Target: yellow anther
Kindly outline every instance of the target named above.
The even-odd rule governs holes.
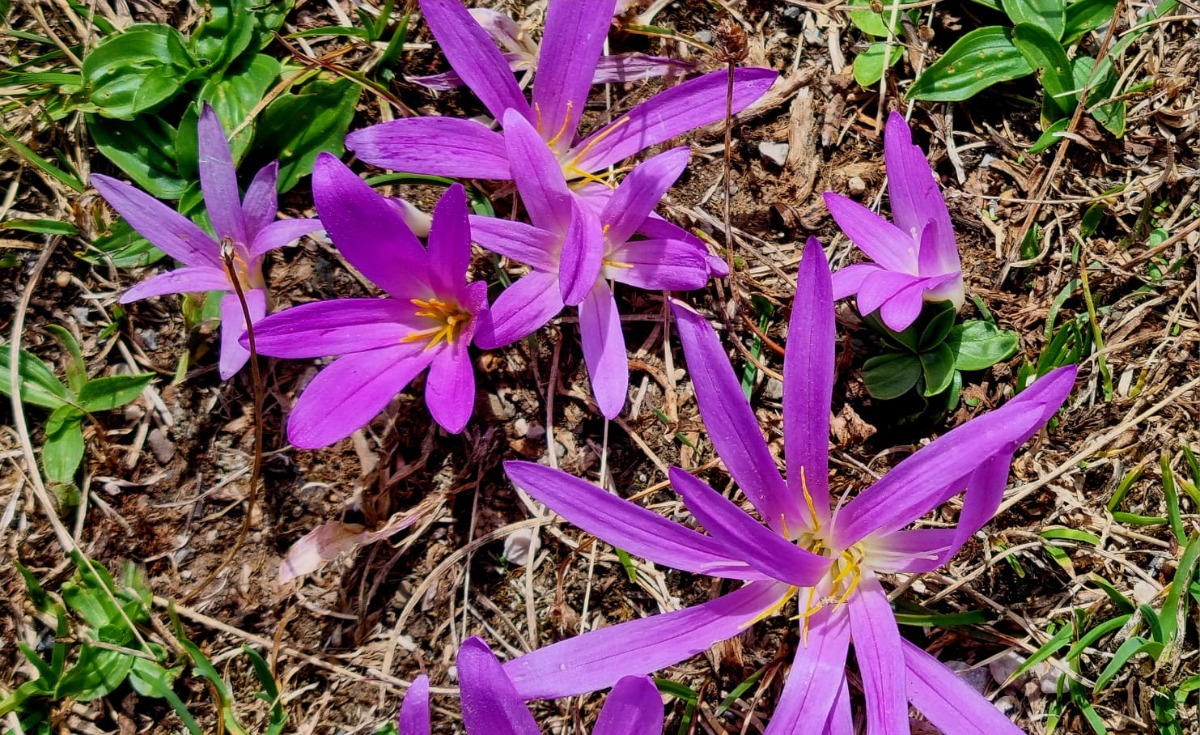
[[[589,142],[571,161],[567,171],[576,170],[580,162],[590,151],[593,147],[610,135],[623,125],[629,122],[632,118],[624,116],[607,127],[604,131]]]
[[[739,630],[744,630],[765,619],[776,613],[780,609],[796,594],[799,588],[791,586],[785,594],[780,599],[751,620],[739,626]]]
[[[429,350],[444,340],[448,345],[454,341],[471,318],[470,314],[461,310],[457,305],[444,302],[435,298],[425,300],[412,298],[411,303],[417,307],[416,316],[435,320],[436,326],[424,330],[414,331],[400,340],[405,343],[410,343],[428,340],[425,350]]]
[[[613,261],[606,259],[602,259],[602,265],[614,268],[621,269],[632,269],[634,266],[631,264],[626,263],[617,261]]]
[[[820,530],[820,522],[816,511],[814,502],[807,485],[804,467],[800,467],[800,472],[803,496],[812,521],[812,527],[814,531]]]
[[[547,141],[547,145],[553,148],[566,133],[570,122],[573,109],[573,102],[568,100],[567,105],[566,114],[563,119],[562,124],[558,132],[552,138]],[[539,124],[540,122],[540,110],[539,112]],[[540,134],[540,126],[539,131]]]

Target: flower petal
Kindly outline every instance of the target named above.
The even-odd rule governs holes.
[[[208,215],[218,239],[229,238],[242,245],[249,244],[238,186],[236,171],[224,129],[211,106],[205,102],[197,123],[198,147],[198,167],[201,186]]]
[[[827,207],[838,225],[851,241],[874,261],[888,270],[913,275],[918,274],[918,255],[917,234],[906,232],[857,202],[833,192],[825,192],[824,199]]]
[[[661,735],[663,729],[664,709],[662,697],[651,678],[644,676],[628,676],[619,680],[609,695],[592,730],[592,735]]]
[[[701,416],[714,447],[732,476],[766,523],[777,532],[782,531],[785,512],[795,506],[795,500],[781,477],[763,437],[757,421],[723,348],[712,328],[705,319],[681,302],[672,301],[672,310],[696,393]]]
[[[832,295],[835,301],[845,298],[858,292],[864,279],[873,272],[879,271],[881,267],[873,263],[857,263],[842,268],[832,274]]]
[[[907,695],[910,702],[934,726],[944,732],[959,735],[1021,735],[1024,731],[1013,724],[989,701],[952,671],[932,656],[906,640],[902,640],[901,645],[906,669]]]
[[[893,110],[885,127],[884,156],[888,180],[888,190],[893,220],[901,231],[912,234],[922,233],[931,220],[934,225],[934,237],[928,241],[922,240],[920,261],[932,265],[934,270],[921,270],[922,275],[934,275],[959,271],[959,259],[952,222],[928,160],[920,147],[913,144],[911,130],[901,114]]]
[[[504,290],[487,311],[480,317],[474,343],[482,349],[492,349],[504,346],[527,336],[543,326],[563,309],[564,305],[560,296],[557,275],[541,271],[534,271],[524,276]]]
[[[575,145],[569,154],[575,168],[585,172],[596,171],[617,163],[645,149],[700,126],[723,119],[726,113],[726,93],[728,73],[722,70],[704,75],[663,91],[628,112]],[[738,113],[764,95],[779,75],[774,70],[759,68],[739,68],[734,71],[733,113]]]
[[[420,0],[421,11],[441,50],[454,70],[498,121],[508,109],[514,109],[525,115],[529,112],[528,104],[508,65],[488,34],[471,15],[459,0]]]
[[[813,615],[808,621],[807,643],[799,646],[783,689],[764,735],[788,735],[806,732],[813,722],[827,720],[831,715],[840,690],[844,686],[846,661],[850,636],[846,616],[827,605]]]
[[[603,264],[604,252],[603,237],[599,221],[587,206],[572,198],[569,201],[571,216],[563,241],[559,264],[559,287],[564,303],[568,305],[579,305],[595,290]]]
[[[346,355],[323,369],[308,385],[297,401],[288,420],[287,433],[289,441],[300,449],[315,449],[337,442],[368,423],[430,363],[432,356],[421,344],[413,343],[394,347]]]
[[[425,388],[426,403],[435,421],[451,434],[460,433],[465,427],[473,412],[476,395],[474,369],[469,353],[467,340],[458,339],[450,344],[441,347],[432,361]]]
[[[251,257],[259,257],[270,251],[292,243],[304,236],[323,229],[323,223],[317,218],[299,218],[273,221],[259,231],[253,240],[250,250]]]
[[[847,681],[843,673],[833,707],[830,712],[823,731],[823,735],[855,735],[854,721],[850,701]]]
[[[398,171],[455,178],[510,179],[511,175],[503,136],[477,121],[448,117],[413,117],[374,125],[351,132],[346,136],[345,145],[361,160],[374,165]]]
[[[571,221],[572,213],[571,206],[573,199],[567,186],[560,164],[552,152],[530,123],[517,110],[509,110],[503,118],[505,139],[512,175],[532,223],[539,228],[558,234],[566,232]]]
[[[788,485],[793,503],[785,508],[791,528],[825,525],[829,517],[828,450],[832,393],[835,374],[834,355],[836,339],[831,277],[823,249],[815,237],[810,237],[806,243],[798,273],[796,293],[789,323],[788,346],[784,359],[783,400],[784,432]],[[812,512],[798,502],[807,495],[811,502]]]
[[[909,733],[910,729],[906,696],[904,658],[901,647],[902,640],[888,599],[873,572],[864,571],[856,592],[846,602],[849,611],[850,629],[861,678],[866,707],[867,732],[887,734],[895,733]]]
[[[403,698],[398,718],[398,735],[430,735],[431,729],[429,699],[429,683],[427,675],[421,675],[415,679]]]
[[[809,587],[818,583],[829,570],[830,560],[801,548],[782,536],[773,532],[748,515],[739,507],[703,482],[677,467],[670,467],[669,476],[672,486],[683,498],[687,507],[705,529],[736,558],[740,559],[772,578],[796,587]]]
[[[222,380],[227,380],[237,373],[251,357],[249,351],[241,346],[240,339],[246,330],[246,321],[237,293],[227,293],[221,298],[220,309],[222,322],[220,340],[219,373]],[[256,323],[265,316],[267,308],[265,291],[261,289],[249,289],[244,294],[252,325]]]
[[[338,299],[301,304],[271,315],[255,325],[256,348],[261,354],[292,359],[332,356],[385,348],[401,344],[412,332],[428,327],[415,314],[414,306],[395,299]]]
[[[460,184],[454,184],[446,190],[434,208],[433,221],[427,241],[430,283],[435,293],[444,297],[457,293],[463,288],[471,258],[471,234],[468,218],[467,200],[464,187]]]
[[[406,299],[426,297],[429,293],[427,255],[420,243],[407,227],[397,209],[330,153],[322,153],[317,157],[313,174],[313,196],[320,219],[334,244],[346,259],[367,278],[396,298]]]
[[[241,205],[248,238],[252,241],[257,238],[258,234],[274,220],[278,212],[277,184],[279,167],[278,161],[273,161],[257,172],[246,191]]]
[[[133,286],[120,297],[120,303],[124,304],[143,299],[162,295],[180,293],[198,293],[210,291],[231,290],[232,286],[225,271],[208,265],[183,267],[157,275]]]
[[[735,636],[787,593],[787,587],[776,582],[757,581],[709,602],[680,610],[651,616],[600,629],[541,648],[506,663],[503,667],[523,699],[552,698],[581,694],[611,686],[627,675],[644,675],[689,658],[705,650],[715,643]]]
[[[900,289],[884,302],[880,308],[880,318],[887,327],[896,332],[904,331],[919,317],[924,303],[924,279],[919,279]]]
[[[653,290],[690,290],[704,287],[710,278],[708,264],[702,252],[692,243],[684,240],[666,239],[629,240],[608,251],[602,273],[605,278],[639,288]]]
[[[193,222],[161,202],[127,183],[95,173],[90,178],[90,183],[113,208],[139,233],[155,246],[176,260],[190,266],[211,266],[223,269],[219,244]]]
[[[576,129],[585,107],[596,67],[611,23],[616,0],[590,0],[586,2],[557,2],[548,4],[533,93],[534,115],[542,136],[556,153],[566,151],[574,142]]]
[[[608,200],[599,218],[605,229],[605,239],[612,246],[618,245],[629,239],[641,226],[686,167],[690,156],[690,148],[679,147],[655,156],[637,165],[623,180]]]
[[[714,539],[682,526],[583,480],[555,469],[527,462],[509,461],[503,464],[511,480],[544,505],[580,529],[628,553],[667,567],[709,576],[748,580],[763,579],[763,575],[742,562],[732,559],[727,549]]]
[[[615,298],[606,283],[600,279],[579,306],[579,325],[583,353],[597,405],[604,416],[611,419],[619,415],[624,405],[628,391],[629,373],[625,344]]]
[[[858,291],[857,304],[859,312],[864,315],[870,314],[879,309],[882,305],[908,287],[921,282],[920,277],[905,273],[891,271],[880,268],[864,277]]]
[[[557,238],[551,233],[522,222],[470,214],[469,221],[472,238],[482,247],[490,251],[539,270],[548,271],[557,269],[557,260],[555,251],[559,244]]]
[[[638,53],[625,53],[603,56],[598,60],[592,80],[593,84],[612,83],[623,83],[673,75],[677,73],[681,74],[693,68],[694,64],[684,61]]]
[[[458,653],[456,664],[461,684],[462,712],[464,727],[469,732],[484,735],[541,735],[535,721],[496,657],[479,637],[472,637],[464,641]]]

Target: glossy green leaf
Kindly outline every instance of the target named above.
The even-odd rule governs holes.
[[[80,650],[78,660],[62,677],[55,688],[54,699],[69,698],[86,702],[108,695],[123,683],[130,671],[135,657],[123,652],[84,645]]]
[[[1081,90],[1088,86],[1087,102],[1088,108],[1093,117],[1116,137],[1123,137],[1126,125],[1126,104],[1124,100],[1110,100],[1115,93],[1118,79],[1111,65],[1100,65],[1093,74],[1095,60],[1087,56],[1080,56],[1073,61],[1073,77],[1076,87]]]
[[[856,81],[860,86],[869,87],[879,82],[883,75],[884,70],[898,62],[902,56],[903,50],[901,46],[894,44],[890,46],[883,42],[874,42],[855,58],[853,64],[853,73]],[[888,58],[885,65],[885,52]]]
[[[1019,23],[1012,29],[1013,43],[1025,58],[1029,65],[1041,71],[1041,82],[1047,96],[1059,113],[1053,119],[1072,113],[1077,103],[1072,65],[1064,50],[1056,38],[1039,26],[1028,23]]]
[[[925,303],[925,314],[932,314],[921,330],[917,345],[918,351],[927,351],[944,342],[954,324],[956,316],[956,310],[951,302],[944,301],[933,303]]]
[[[89,412],[108,410],[124,405],[137,398],[154,377],[153,372],[135,375],[121,375],[97,378],[87,382],[79,393],[79,402],[82,408]]]
[[[1074,622],[1069,622],[1057,630],[1050,638],[1021,664],[1009,677],[1006,683],[1012,682],[1041,662],[1053,655],[1059,650],[1070,643],[1074,632]]]
[[[83,415],[78,409],[72,406],[62,406],[53,412],[46,426],[46,437],[42,452],[42,463],[47,476],[52,483],[65,484],[72,483],[85,453],[82,425]]]
[[[188,75],[194,63],[184,44],[183,36],[172,27],[164,24],[132,25],[122,33],[104,38],[83,60],[82,70],[89,98],[103,116],[130,120],[139,113],[152,110],[173,97],[188,80]]]
[[[888,37],[890,26],[892,35],[899,35],[901,28],[900,20],[904,14],[904,10],[896,13],[896,23],[892,26],[889,22],[892,16],[891,0],[849,0],[844,8],[853,24],[864,33],[876,37]],[[872,11],[872,5],[882,8],[881,12]]]
[[[1028,150],[1028,153],[1035,155],[1039,154],[1058,143],[1069,126],[1070,122],[1069,118],[1064,117],[1057,120],[1045,128],[1045,130]]]
[[[1118,0],[1077,0],[1068,5],[1065,12],[1065,21],[1062,36],[1062,42],[1064,46],[1069,46],[1075,43],[1085,34],[1113,19]]]
[[[900,397],[915,386],[923,373],[921,360],[914,355],[902,353],[889,353],[870,358],[865,362],[862,372],[863,379],[869,393],[877,399],[888,400]]]
[[[21,399],[23,403],[52,409],[56,409],[66,404],[69,400],[66,388],[55,376],[51,368],[31,353],[21,350],[19,354],[18,375],[21,391]],[[10,379],[11,360],[11,345],[0,342],[0,391],[6,395],[13,394]]]
[[[1009,29],[997,26],[991,26],[970,31],[957,41],[915,81],[907,94],[907,98],[934,101],[962,101],[970,98],[980,91],[997,83],[1023,77],[1033,73],[1034,69],[1016,47]]]
[[[63,326],[55,324],[46,325],[46,330],[51,332],[67,353],[68,357],[65,367],[68,389],[77,394],[86,382],[86,363],[83,357],[81,349],[73,334]]]
[[[119,268],[141,267],[152,264],[162,259],[165,255],[129,226],[125,219],[117,219],[110,231],[94,240],[87,249],[74,253],[77,257],[94,264],[110,264]]]
[[[259,148],[267,151],[267,158],[277,158],[280,162],[279,188],[281,192],[289,190],[303,177],[311,173],[312,165],[319,153],[325,150],[339,156],[344,150],[343,141],[355,111],[361,88],[348,79],[340,78],[332,81],[315,80],[303,86],[298,92],[282,94],[265,109],[259,121],[255,137]]]
[[[983,370],[1016,354],[1019,338],[1014,332],[1002,330],[987,322],[972,320],[952,328],[947,336],[945,343],[954,355],[956,369],[966,371]]]
[[[95,116],[88,116],[89,131],[98,149],[146,192],[159,199],[179,199],[190,184],[179,175],[175,162],[176,157],[175,146],[176,130],[158,116],[144,115],[130,121],[105,120]]]
[[[949,388],[956,370],[954,354],[946,344],[942,343],[932,350],[923,352],[919,356],[925,382],[924,397],[930,397],[940,394]]]
[[[1025,23],[1037,26],[1053,37],[1056,42],[1062,37],[1065,25],[1065,0],[1002,0],[1002,7],[1014,25]]]
[[[255,15],[248,0],[208,0],[205,4],[206,19],[192,35],[191,42],[194,53],[212,68],[211,72],[218,78],[223,70],[250,46],[254,35]]]

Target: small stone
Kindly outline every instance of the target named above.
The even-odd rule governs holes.
[[[157,349],[157,333],[151,329],[138,330],[138,335],[142,340],[147,350],[153,351]]]
[[[1158,595],[1160,590],[1158,586],[1146,580],[1140,580],[1134,586],[1132,590],[1132,595],[1135,601],[1139,604],[1148,604]]]
[[[708,45],[712,44],[713,40],[713,34],[707,30],[701,30],[694,34],[694,39],[699,42]]]
[[[516,435],[522,437],[527,437],[529,429],[529,421],[523,417],[518,417],[513,423],[513,429]]]
[[[957,673],[961,679],[967,683],[973,688],[981,693],[984,692],[987,686],[989,673],[988,670],[981,667],[974,667],[965,662],[952,660],[944,662],[946,666]]]
[[[759,144],[759,151],[763,158],[781,167],[785,164],[789,151],[789,144],[785,142],[763,142]]]
[[[149,433],[147,437],[147,443],[158,462],[163,465],[168,465],[174,455],[175,449],[173,445],[159,428],[154,428]]]
[[[853,176],[848,180],[847,185],[849,191],[854,194],[860,194],[866,191],[867,186],[864,180],[858,176]]]
[[[1003,686],[1017,669],[1024,663],[1025,659],[1017,653],[1011,651],[988,663],[988,669],[994,681],[998,684]]]
[[[567,450],[564,444],[556,441],[555,444],[555,450],[556,456],[560,459],[564,458],[566,454]]]
[[[90,310],[84,306],[81,306],[71,309],[72,316],[80,326],[91,326],[92,322],[90,318]]]
[[[1040,689],[1043,694],[1051,695],[1056,693],[1058,689],[1058,683],[1062,675],[1062,673],[1053,667],[1046,664],[1044,668],[1047,669],[1040,674],[1039,679]]]
[[[407,651],[412,652],[417,649],[417,644],[411,636],[407,635],[401,635],[396,638],[397,645]]]
[[[766,399],[773,400],[781,400],[783,396],[783,386],[782,382],[772,377],[768,377],[763,391],[763,395]]]
[[[546,432],[544,428],[540,424],[532,423],[528,427],[524,435],[528,439],[536,441],[541,439],[545,436]]]
[[[537,552],[539,541],[536,529],[530,528],[523,528],[516,531],[507,537],[504,542],[504,557],[510,562],[518,566],[523,566],[529,562]]]
[[[1002,712],[1005,716],[1010,717],[1019,711],[1018,703],[1012,696],[1005,696],[998,699],[994,702],[995,707]]]
[[[786,18],[795,19],[800,16],[801,9],[799,6],[789,5],[783,9],[782,13]]]
[[[68,271],[58,271],[55,276],[55,282],[58,287],[63,288],[67,287],[71,282],[71,273]]]

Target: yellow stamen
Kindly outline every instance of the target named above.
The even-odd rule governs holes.
[[[767,608],[754,618],[739,626],[739,630],[744,630],[765,619],[776,613],[780,609],[796,594],[799,588],[791,586],[788,590],[778,601]]]
[[[588,142],[586,146],[572,159],[568,165],[566,170],[587,178],[589,174],[578,169],[579,162],[589,153],[592,148],[614,132],[623,125],[629,122],[631,118],[627,116],[623,116],[609,126],[600,134]]]
[[[803,467],[800,468],[802,490],[803,496],[812,521],[813,531],[820,530],[820,522],[816,511],[814,502],[807,485],[805,472]]]
[[[602,259],[602,265],[614,268],[623,269],[631,269],[635,266],[631,264],[607,259]]]
[[[573,108],[573,102],[568,100],[566,114],[563,119],[561,127],[554,137],[547,141],[548,146],[552,148],[555,146],[567,131],[568,125],[570,121]],[[540,121],[540,110],[539,112],[539,123]]]
[[[438,324],[430,329],[415,331],[400,340],[405,343],[410,343],[428,340],[425,350],[429,350],[444,340],[447,344],[451,344],[459,336],[464,326],[471,320],[471,314],[461,310],[457,305],[444,302],[436,298],[426,299],[412,299],[411,303],[417,307],[416,316],[434,320]]]

